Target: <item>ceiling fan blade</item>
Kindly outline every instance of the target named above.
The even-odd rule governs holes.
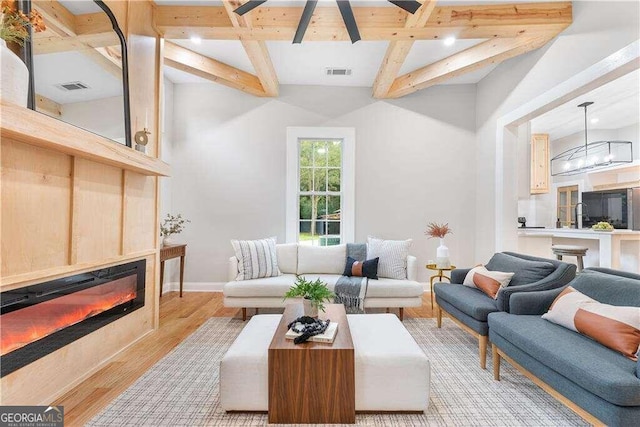
[[[268,0],[250,0],[237,8],[237,9],[234,10],[235,13],[241,16],[254,9],[267,1]]]
[[[356,43],[357,41],[361,40],[361,38],[354,15],[352,9],[348,0],[337,0],[338,7],[342,16],[344,22],[352,43]]]
[[[399,7],[412,14],[413,14],[419,9],[422,4],[420,2],[413,0],[387,0],[391,3]]]
[[[293,40],[293,44],[299,44],[302,42],[305,33],[309,24],[317,4],[317,0],[307,0]]]

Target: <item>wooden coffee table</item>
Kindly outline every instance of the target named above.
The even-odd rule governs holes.
[[[354,348],[344,306],[339,304],[327,304],[325,313],[320,313],[319,318],[339,323],[337,335],[333,344],[309,342],[297,345],[285,338],[288,323],[303,315],[302,303],[288,304],[268,350],[268,382],[269,386],[268,419],[269,423],[305,424],[310,423],[355,423],[355,391]]]

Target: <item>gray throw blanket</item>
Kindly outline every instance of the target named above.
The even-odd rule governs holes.
[[[338,280],[334,289],[335,296],[334,303],[344,304],[346,312],[352,314],[357,314],[364,313],[364,300],[366,293],[368,282],[368,278],[364,277],[355,277],[341,276]],[[362,262],[366,260],[366,244],[347,244],[347,256]]]

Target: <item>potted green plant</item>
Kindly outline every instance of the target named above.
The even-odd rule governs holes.
[[[166,217],[160,226],[161,236],[163,238],[162,243],[164,245],[173,243],[172,242],[169,237],[174,234],[178,234],[182,232],[186,224],[190,222],[189,220],[182,218],[181,213],[175,216],[168,213]]]
[[[296,281],[285,294],[284,299],[291,298],[303,298],[304,316],[317,317],[318,315],[318,309],[324,312],[325,308],[324,302],[332,300],[335,296],[333,292],[328,289],[327,284],[320,279],[313,281],[306,280],[304,276],[297,276]]]

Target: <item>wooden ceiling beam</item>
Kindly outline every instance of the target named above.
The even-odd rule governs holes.
[[[212,59],[170,42],[165,41],[164,48],[164,64],[168,66],[238,90],[254,95],[263,97],[267,96],[258,77],[254,75],[238,69],[216,60]]]
[[[75,16],[65,7],[57,1],[53,0],[35,0],[33,3],[33,8],[37,10],[43,17],[46,27],[56,34],[63,37],[76,35],[75,20]]]
[[[266,95],[274,97],[278,95],[279,85],[275,69],[270,58],[268,50],[265,41],[259,40],[250,40],[240,36],[240,40],[253,66],[259,80]],[[248,14],[241,16],[233,11],[243,3],[237,0],[223,0],[223,4],[229,19],[234,28],[252,29],[252,21]]]
[[[508,59],[536,49],[542,46],[555,36],[555,34],[549,34],[545,36],[533,36],[523,35],[512,39],[498,38],[486,41],[441,60],[399,77],[395,80],[385,98],[398,98],[440,83],[444,81],[476,70],[488,65],[497,64]]]
[[[389,43],[384,58],[373,85],[373,96],[376,98],[381,98],[385,96],[396,78],[414,42],[413,40],[394,40]],[[435,8],[436,0],[426,0],[416,12],[407,16],[404,27],[410,29],[424,27],[424,26]]]
[[[438,40],[452,35],[460,39],[503,37],[512,38],[522,34],[534,35],[554,31],[561,31],[572,23],[572,2],[548,2],[487,5],[470,5],[436,6],[424,26],[419,28],[405,28],[407,13],[398,7],[352,7],[362,40]],[[259,7],[244,16],[251,25],[246,27],[235,27],[224,7],[210,6],[156,6],[155,23],[167,39],[185,39],[197,34],[204,39],[255,40],[292,40],[304,7]],[[317,7],[314,12],[312,20],[305,35],[305,41],[345,41],[350,40],[337,7]]]
[[[111,21],[103,11],[94,13],[75,15],[75,29],[77,35],[89,35],[105,33],[113,33],[113,29]]]
[[[33,5],[34,9],[42,13],[47,29],[44,33],[36,33],[33,40],[35,54],[53,53],[74,50],[103,47],[119,44],[119,40],[113,30],[109,18],[102,12],[74,15],[56,0],[34,0]]]
[[[72,51],[78,51],[83,49],[105,47],[110,46],[121,45],[115,33],[111,31],[108,33],[104,33],[88,35],[83,35],[72,37],[34,37],[33,42],[33,49],[34,55]]]
[[[59,118],[62,114],[62,106],[56,102],[37,93],[35,97],[36,101],[36,110],[40,112],[48,115],[52,117]]]

